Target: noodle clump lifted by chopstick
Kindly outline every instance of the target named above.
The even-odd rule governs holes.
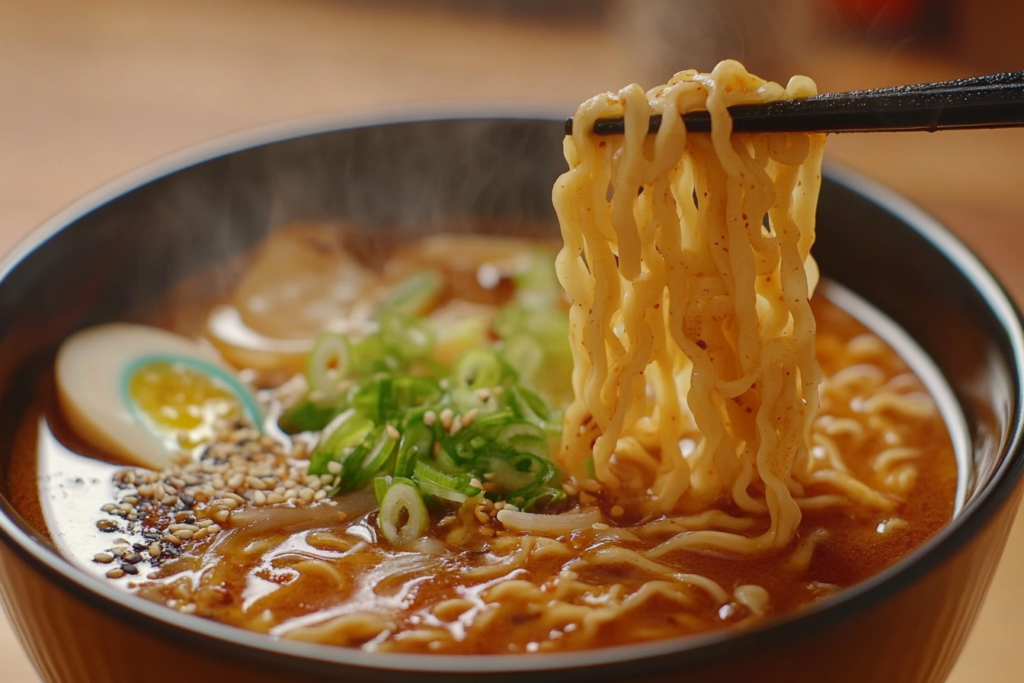
[[[851,499],[885,508],[889,501],[844,472],[812,463],[809,448],[821,374],[815,355],[815,323],[809,303],[819,275],[811,254],[825,135],[798,133],[733,135],[728,107],[816,95],[816,86],[808,77],[793,77],[786,88],[750,75],[737,61],[723,61],[709,75],[686,70],[647,94],[636,84],[583,102],[574,118],[574,132],[563,144],[570,169],[555,183],[554,200],[565,244],[556,261],[558,277],[572,304],[570,313],[574,400],[567,413],[560,455],[561,466],[578,482],[596,482],[615,500],[642,518],[682,512],[693,516],[687,530],[651,553],[698,546],[748,553],[783,547],[791,541],[801,519],[801,507]],[[711,115],[711,135],[687,134],[681,115],[704,109]],[[602,137],[591,133],[596,119],[623,117],[625,134]],[[754,537],[737,532],[747,518],[768,516],[768,527]],[[828,484],[839,494],[805,498],[805,486],[814,482]],[[723,502],[736,515],[695,516]],[[659,133],[647,135],[651,115],[663,116]]]

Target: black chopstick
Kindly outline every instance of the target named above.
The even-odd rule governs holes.
[[[735,132],[887,132],[1016,127],[1024,127],[1024,70],[942,82],[888,88],[824,94],[809,98],[753,105],[737,105],[729,108]],[[689,132],[706,132],[710,131],[710,115],[705,111],[687,113],[683,118]],[[595,120],[593,135],[623,134],[624,129],[621,117]],[[658,132],[661,116],[651,116],[648,133]],[[574,120],[570,117],[565,122],[565,134],[572,134]]]

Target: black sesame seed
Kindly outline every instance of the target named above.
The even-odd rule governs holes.
[[[131,564],[122,564],[121,569],[127,574],[132,575],[136,575],[139,573],[139,569],[135,566]]]

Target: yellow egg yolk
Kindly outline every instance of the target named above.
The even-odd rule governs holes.
[[[217,420],[232,420],[240,418],[244,409],[239,399],[232,391],[199,369],[184,363],[157,361],[139,367],[128,380],[128,393],[136,405],[151,421],[151,426],[172,446],[187,450],[212,440]]]

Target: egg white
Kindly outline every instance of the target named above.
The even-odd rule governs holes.
[[[205,370],[236,393],[246,415],[259,424],[258,408],[248,391],[234,377],[234,373],[210,351],[190,339],[158,328],[128,323],[112,323],[85,329],[66,339],[57,353],[55,373],[58,400],[64,417],[76,434],[95,447],[136,464],[158,470],[172,466],[172,455],[160,435],[151,430],[126,391],[127,378],[142,364],[152,360],[181,361],[201,370]]]

